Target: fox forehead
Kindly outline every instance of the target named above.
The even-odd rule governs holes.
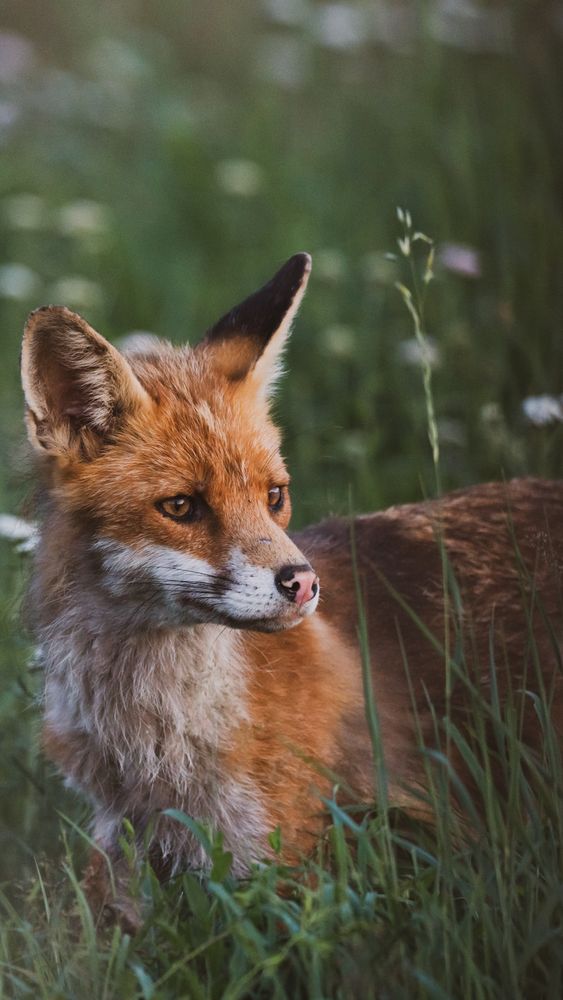
[[[220,503],[237,491],[263,491],[265,484],[274,485],[288,477],[279,451],[280,434],[263,407],[238,384],[206,368],[196,354],[188,349],[163,346],[151,356],[128,358],[130,365],[151,398],[151,406],[131,416],[112,443],[95,461],[79,465],[69,491],[97,503],[109,492],[112,506],[121,494],[133,487],[140,499],[146,494],[156,499],[194,490],[207,494],[212,503]]]

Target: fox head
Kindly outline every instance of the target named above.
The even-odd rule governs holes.
[[[79,316],[63,307],[47,306],[30,314],[24,333],[21,361],[28,433],[33,446],[44,458],[49,492],[58,514],[74,523],[92,585],[121,602],[133,622],[164,626],[214,622],[237,628],[273,631],[292,627],[316,609],[320,586],[313,570],[286,533],[290,515],[289,478],[280,451],[280,435],[269,415],[269,398],[280,369],[281,354],[306,286],[311,266],[310,256],[303,253],[293,256],[266,285],[220,319],[194,348],[176,348],[158,339],[122,354]]]

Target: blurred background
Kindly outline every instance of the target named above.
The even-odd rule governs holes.
[[[214,320],[270,277],[287,256],[303,248],[313,254],[314,272],[288,354],[289,370],[276,404],[292,475],[295,527],[350,508],[371,509],[433,493],[433,473],[427,434],[420,351],[396,281],[412,283],[409,263],[396,244],[403,231],[395,209],[402,207],[436,244],[435,279],[428,288],[426,327],[440,442],[442,479],[446,488],[525,473],[560,476],[563,466],[563,277],[563,4],[549,1],[478,2],[474,0],[318,2],[312,0],[59,0],[4,0],[0,13],[0,370],[1,402],[0,511],[16,513],[29,490],[17,358],[25,314],[37,305],[56,301],[79,311],[110,340],[141,329],[181,342],[197,340]],[[0,880],[32,869],[33,853],[55,853],[60,836],[58,811],[81,818],[81,807],[63,791],[38,752],[38,678],[18,616],[26,572],[25,558],[0,540],[1,575],[0,704]]]

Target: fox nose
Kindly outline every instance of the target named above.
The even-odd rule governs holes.
[[[319,580],[315,573],[310,566],[306,565],[289,565],[284,567],[276,574],[275,581],[278,591],[290,601],[296,603],[299,608],[316,596],[319,588]]]

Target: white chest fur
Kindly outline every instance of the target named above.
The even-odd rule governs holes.
[[[246,676],[238,634],[216,625],[200,625],[182,629],[154,630],[124,635],[96,631],[73,610],[53,624],[43,638],[42,648],[46,668],[45,709],[46,724],[59,740],[68,740],[81,749],[64,772],[70,784],[86,792],[95,803],[95,838],[108,850],[116,841],[124,815],[140,826],[169,806],[179,809],[223,832],[226,847],[233,852],[235,873],[243,873],[251,860],[266,855],[267,824],[259,793],[245,776],[227,773],[223,756],[237,727],[246,720]],[[160,818],[156,829],[162,852],[174,865],[203,866],[206,859],[200,846],[188,830],[172,820]]]

